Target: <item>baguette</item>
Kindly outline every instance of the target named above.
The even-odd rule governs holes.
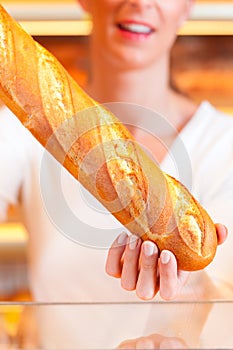
[[[149,239],[156,243],[160,251],[167,249],[172,251],[176,257],[179,269],[192,271],[201,269],[208,265],[214,257],[217,245],[217,238],[215,226],[206,211],[180,182],[163,172],[159,168],[139,146],[127,129],[112,113],[88,96],[70,76],[54,56],[39,44],[14,21],[0,5],[0,98],[13,112],[21,122],[48,151],[130,231],[145,240]]]

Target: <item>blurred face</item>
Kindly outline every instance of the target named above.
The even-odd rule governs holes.
[[[170,49],[176,37],[177,30],[189,14],[192,0],[80,0],[81,4],[92,14],[93,24],[93,44],[99,55],[108,59],[114,64],[118,64],[125,68],[145,66],[154,62],[164,56],[169,55]]]

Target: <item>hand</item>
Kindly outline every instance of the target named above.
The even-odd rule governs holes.
[[[121,343],[117,348],[118,349],[188,349],[187,345],[185,343],[182,339],[174,337],[165,337],[161,335],[157,334],[153,334],[148,336],[135,339],[128,340]]]
[[[139,298],[145,300],[151,300],[160,290],[160,294],[163,299],[168,300],[174,299],[178,294],[186,282],[190,273],[186,271],[178,270],[176,258],[173,253],[167,250],[163,250],[159,257],[159,253],[156,244],[149,240],[144,242],[138,237],[133,235],[129,236],[125,233],[121,233],[113,243],[108,253],[106,264],[106,271],[109,275],[117,278],[121,278],[121,284],[122,288],[129,291],[136,290],[136,293]],[[227,229],[222,224],[216,224],[216,228],[218,239],[218,244],[222,244],[225,240],[227,236]]]
[[[163,250],[159,258],[159,253],[156,244],[149,240],[144,242],[138,237],[133,235],[129,236],[123,232],[113,243],[113,244],[109,251],[106,266],[106,272],[111,276],[121,278],[121,284],[122,288],[129,291],[136,290],[136,294],[140,299],[149,300],[153,298],[160,289],[160,294],[163,299],[173,299],[184,284],[188,278],[189,272],[177,270],[177,263],[174,254],[167,250]]]

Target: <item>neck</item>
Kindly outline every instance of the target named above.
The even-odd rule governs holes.
[[[100,103],[117,102],[125,102],[140,105],[157,111],[166,115],[168,114],[168,101],[170,97],[169,78],[169,63],[167,58],[163,59],[158,63],[151,65],[147,67],[124,70],[118,67],[114,67],[103,60],[92,57],[92,77],[89,85],[87,88],[87,92]]]
[[[158,132],[159,125],[156,125],[158,136],[156,140],[147,132],[142,131],[145,128],[140,128],[133,126],[130,130],[134,137],[146,147],[147,147],[157,160],[159,162],[163,159],[166,154],[168,149],[176,137],[178,132],[184,127],[195,111],[195,106],[188,100],[180,95],[173,92],[169,85],[169,58],[165,57],[146,67],[133,68],[129,66],[123,70],[119,65],[115,65],[111,62],[107,62],[104,58],[99,55],[92,55],[91,80],[86,89],[89,94],[93,98],[100,103],[123,102],[141,106],[157,112],[168,120],[172,126],[161,130],[161,136]],[[138,117],[143,123],[146,116],[140,108],[138,109],[130,109],[126,116],[130,116],[131,120],[130,124],[135,125],[134,122]],[[119,118],[124,122],[125,108],[123,113],[120,112]]]
[[[176,93],[170,88],[169,79],[170,75],[169,64],[169,57],[165,56],[150,65],[135,68],[129,67],[123,69],[119,66],[107,61],[105,57],[93,53],[91,59],[92,64],[91,71],[91,80],[86,89],[90,96],[100,103],[123,102],[141,106],[155,111],[167,119],[178,132],[182,129],[195,112],[196,106],[189,100],[181,95]]]

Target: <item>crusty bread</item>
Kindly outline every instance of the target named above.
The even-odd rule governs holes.
[[[12,110],[22,123],[36,138],[47,149],[124,225],[133,233],[156,242],[160,250],[168,249],[174,252],[180,269],[189,270],[196,270],[201,269],[211,262],[215,254],[217,243],[217,238],[215,226],[206,212],[182,184],[159,169],[137,144],[129,132],[112,113],[89,97],[68,74],[58,61],[45,49],[35,42],[0,6],[0,96],[6,105]]]

